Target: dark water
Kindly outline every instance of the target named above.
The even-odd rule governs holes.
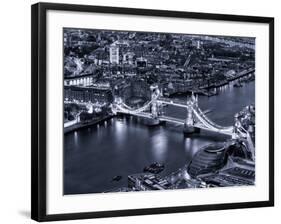
[[[106,191],[118,187],[127,186],[127,175],[142,172],[144,167],[156,161],[165,164],[165,169],[162,174],[163,175],[171,173],[190,161],[195,152],[202,147],[210,143],[215,142],[225,141],[227,137],[208,132],[203,132],[191,138],[185,138],[182,132],[182,126],[168,124],[154,127],[148,127],[144,125],[135,118],[131,117],[121,117],[119,118],[113,118],[98,125],[72,132],[65,135],[64,164],[64,194],[93,193]],[[254,82],[250,82],[239,88],[234,88],[230,85],[221,88],[219,95],[211,97],[199,96],[199,106],[203,111],[209,109],[213,110],[207,116],[212,120],[218,124],[228,126],[233,124],[233,117],[235,113],[240,111],[244,106],[254,102],[255,97]],[[166,115],[182,118],[185,118],[186,110],[170,106],[165,108]],[[119,182],[112,181],[112,177],[119,175],[123,177]],[[186,96],[177,96],[177,99],[186,100]]]

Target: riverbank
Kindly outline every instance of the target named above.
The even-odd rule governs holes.
[[[95,120],[85,123],[77,123],[68,127],[64,127],[64,134],[80,129],[88,127],[99,123],[109,119],[113,117],[113,115],[109,115],[107,116],[106,116],[102,118]]]
[[[217,95],[217,93],[216,89],[227,85],[230,85],[230,83],[236,80],[242,79],[243,78],[249,76],[255,72],[255,69],[251,69],[243,72],[241,72],[237,75],[232,77],[228,77],[226,80],[219,81],[215,83],[209,84],[199,85],[199,86],[195,88],[186,87],[185,86],[183,90],[174,90],[171,92],[166,92],[163,94],[167,97],[172,97],[170,96],[185,94],[190,93],[192,92],[196,94],[210,97],[213,96]],[[254,81],[254,79],[250,78],[249,77],[248,81]]]

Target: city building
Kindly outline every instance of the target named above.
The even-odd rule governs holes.
[[[65,77],[64,82],[64,86],[88,86],[92,85],[95,80],[95,76],[91,74],[87,75],[79,76],[69,77]]]
[[[123,54],[123,64],[126,64],[133,65],[133,61],[135,54],[131,52],[126,52],[128,53]]]
[[[221,168],[226,164],[226,158],[227,160],[226,153],[226,146],[223,144],[220,143],[216,144],[212,144],[208,145],[200,150],[200,151],[196,153],[189,165],[187,170],[189,175],[194,178],[198,176],[199,175],[210,173],[214,173],[215,172]]]
[[[111,44],[109,49],[110,57],[110,63],[115,64],[119,64],[119,47],[114,43],[112,44]]]
[[[65,86],[64,89],[64,99],[67,101],[73,101],[86,102],[97,103],[95,102],[104,103],[108,103],[112,102],[113,98],[111,90],[105,88],[87,87],[69,86]]]
[[[210,173],[198,176],[197,178],[198,178],[203,181],[211,187],[216,187],[237,186],[254,185],[255,183],[255,166],[254,162],[249,160],[243,159],[239,157],[229,157],[228,162],[225,166],[225,167],[220,170],[216,173]]]
[[[171,188],[172,186],[167,180],[162,178],[157,175],[149,173],[142,173],[138,174],[128,175],[128,187],[138,191],[153,190],[163,190]]]

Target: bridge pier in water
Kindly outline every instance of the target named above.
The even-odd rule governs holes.
[[[191,99],[188,99],[187,102],[187,117],[186,117],[183,129],[183,132],[185,136],[188,136],[195,133],[200,133],[200,128],[193,126],[195,125],[195,121],[193,109],[194,107],[198,106],[198,97],[196,96],[192,93]]]
[[[163,123],[157,118],[145,118],[144,120],[144,124],[148,126],[153,126],[160,125],[160,123]]]
[[[189,126],[185,124],[183,128],[183,132],[185,136],[189,136],[196,133],[200,133],[201,129],[196,127]]]

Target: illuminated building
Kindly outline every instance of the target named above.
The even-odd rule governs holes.
[[[94,102],[99,102],[103,103],[103,102],[107,103],[112,102],[113,99],[112,92],[111,90],[103,88],[87,87],[69,86],[65,86],[64,89],[64,96],[65,100],[72,101],[89,102],[96,103]]]
[[[119,48],[116,44],[112,44],[109,49],[110,53],[110,63],[115,64],[119,64]]]

